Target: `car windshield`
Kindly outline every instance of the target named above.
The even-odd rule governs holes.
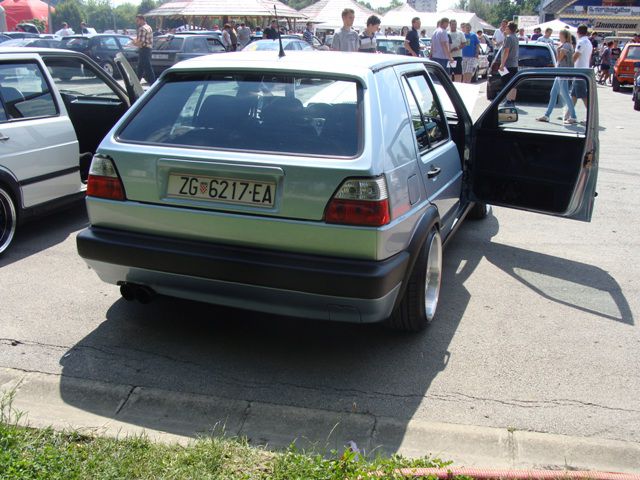
[[[184,38],[174,37],[156,37],[154,41],[154,45],[153,50],[181,50],[184,42]]]
[[[626,58],[630,60],[640,60],[640,47],[636,46],[630,46]]]
[[[376,45],[379,50],[388,52],[389,53],[398,53],[398,49],[405,46],[403,40],[382,39],[377,39]]]
[[[274,73],[231,73],[183,74],[176,72],[168,76],[156,92],[120,131],[118,139],[129,142],[177,145],[196,148],[211,148],[346,157],[356,156],[362,139],[360,134],[362,93],[361,85],[352,80]]]

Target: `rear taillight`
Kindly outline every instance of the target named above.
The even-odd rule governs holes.
[[[124,187],[116,169],[112,159],[101,155],[95,155],[92,160],[89,173],[87,185],[87,195],[93,197],[103,198],[115,200],[124,200],[125,196]]]
[[[387,224],[390,220],[388,196],[385,177],[353,179],[345,180],[327,206],[325,212],[325,221],[328,223],[363,226],[381,226]]]

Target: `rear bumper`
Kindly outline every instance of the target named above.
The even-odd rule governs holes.
[[[160,237],[101,228],[91,227],[79,233],[77,240],[78,252],[104,281],[111,283],[126,282],[139,283],[154,288],[158,293],[213,303],[274,313],[322,319],[358,322],[376,322],[386,319],[391,313],[410,262],[410,252],[402,252],[384,261],[353,260],[287,253]]]

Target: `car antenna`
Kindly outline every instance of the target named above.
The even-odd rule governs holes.
[[[278,35],[279,47],[279,55],[278,53],[279,58],[281,58],[285,56],[284,48],[283,47],[281,35],[279,29],[279,22],[276,5],[274,3],[274,9],[276,20],[278,27],[278,32],[277,30]]]

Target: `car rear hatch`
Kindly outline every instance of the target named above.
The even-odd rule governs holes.
[[[160,72],[168,68],[176,63],[178,54],[182,52],[185,39],[180,37],[168,36],[162,36],[154,38],[154,43],[151,55],[151,62],[155,72]]]
[[[119,130],[110,152],[122,179],[128,200],[184,208],[262,216],[321,221],[328,203],[346,178],[370,176],[372,167],[363,151],[362,108],[364,89],[354,80],[274,73],[187,73],[171,72]]]

